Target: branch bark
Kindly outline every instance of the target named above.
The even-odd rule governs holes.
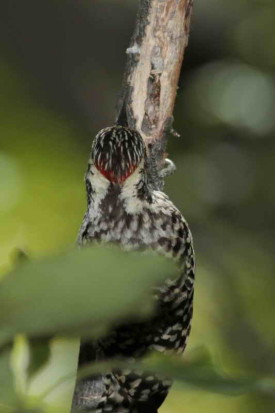
[[[191,15],[193,0],[141,0],[135,30],[129,47],[126,52],[128,56],[122,91],[118,107],[118,122],[127,123],[130,127],[139,131],[150,150],[153,159],[159,169],[163,166],[164,158],[168,135],[172,131],[173,111],[177,90],[179,77],[185,49],[188,43]],[[157,176],[153,176],[153,186],[159,190],[162,185],[158,180]]]
[[[117,123],[128,126],[140,132],[148,148],[149,154],[149,166],[152,186],[159,190],[162,186],[162,180],[157,172],[164,166],[165,153],[168,136],[172,131],[173,115],[173,110],[178,86],[178,82],[185,49],[188,43],[191,15],[193,0],[140,0],[139,9],[134,33],[129,47],[126,51],[128,57],[121,94],[118,104]],[[103,390],[101,378],[97,377],[80,381],[76,387],[73,400],[72,412],[81,411],[93,411]]]

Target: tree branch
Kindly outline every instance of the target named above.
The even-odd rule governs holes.
[[[157,189],[161,188],[163,183],[158,171],[163,168],[168,134],[172,131],[173,111],[177,90],[179,77],[185,48],[188,42],[191,15],[193,0],[140,0],[139,9],[135,29],[130,45],[126,52],[128,56],[121,95],[118,104],[117,123],[128,126],[140,132],[149,150],[149,169],[152,186]],[[91,411],[95,407],[103,389],[101,377],[83,380],[78,383],[75,390],[72,409],[73,413],[80,410]]]
[[[185,48],[188,43],[192,6],[193,0],[141,0],[135,29],[130,46],[126,52],[128,56],[122,91],[118,106],[118,123],[126,124],[140,132],[147,145],[151,150],[151,154],[159,170],[163,167],[164,157],[168,135],[172,128],[173,112],[181,66]],[[162,186],[157,177],[153,176],[153,186],[158,189]]]

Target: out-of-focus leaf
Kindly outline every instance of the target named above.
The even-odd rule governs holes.
[[[11,349],[11,345],[7,345],[0,348],[0,412],[9,411],[10,406],[14,404],[16,400],[16,396],[14,388],[14,380],[13,373],[11,368],[10,359]]]
[[[16,265],[19,265],[24,262],[29,260],[29,257],[27,253],[23,250],[19,248],[18,248],[14,250],[13,255],[13,260]]]
[[[49,360],[51,354],[50,345],[50,341],[47,339],[42,339],[38,337],[39,338],[33,338],[29,340],[30,355],[30,359],[29,364],[27,370],[28,378],[29,378],[38,372]]]
[[[91,335],[109,326],[112,322],[131,317],[137,318],[146,316],[152,308],[152,293],[151,286],[167,277],[175,276],[177,270],[171,261],[154,254],[126,253],[114,247],[95,247],[75,250],[61,256],[49,258],[42,261],[26,262],[4,278],[0,284],[0,342],[8,342],[16,333],[24,333],[28,336],[46,336],[57,333],[62,334],[78,334],[82,332]]]
[[[267,378],[249,377],[231,377],[218,370],[214,364],[210,362],[210,358],[204,356],[201,358],[193,360],[189,362],[183,361],[181,357],[177,356],[166,356],[155,354],[144,360],[142,364],[144,370],[155,371],[166,376],[172,377],[180,383],[181,382],[190,386],[217,393],[236,395],[251,392],[258,391],[266,393],[272,390],[275,392],[275,376],[273,380],[267,380]]]
[[[232,395],[238,395],[250,392],[259,392],[267,394],[275,393],[275,378],[268,378],[264,377],[260,378],[246,377],[231,377],[221,372],[210,362],[210,358],[204,356],[189,362],[183,361],[182,357],[176,356],[169,356],[161,354],[153,354],[140,361],[135,361],[115,360],[111,362],[103,362],[95,363],[80,369],[78,376],[81,378],[87,377],[92,374],[105,373],[116,367],[138,370],[140,372],[144,371],[157,373],[164,377],[173,378],[179,385],[183,384],[211,392]]]
[[[11,412],[14,413],[42,413],[46,410],[43,410],[37,407],[30,407],[20,406],[18,407]],[[7,413],[9,412],[4,412]],[[0,412],[2,413],[2,411]]]

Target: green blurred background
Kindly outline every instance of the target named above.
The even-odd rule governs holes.
[[[198,263],[193,327],[186,358],[202,347],[209,350],[217,366],[229,374],[237,376],[271,376],[275,374],[274,269],[275,189],[274,180],[275,124],[275,3],[271,0],[195,0],[189,46],[186,53],[175,110],[175,128],[182,138],[171,137],[167,150],[177,166],[177,172],[167,179],[166,191],[188,220],[193,231]],[[86,203],[83,179],[92,138],[99,129],[113,123],[115,115],[115,105],[120,88],[125,61],[125,52],[134,26],[137,0],[24,0],[9,0],[0,4],[0,83],[0,265],[2,274],[12,267],[15,250],[20,248],[33,257],[39,257],[67,249],[74,244]],[[196,413],[207,412],[270,413],[275,411],[275,395],[261,396],[254,394],[231,397],[175,386],[160,413]],[[77,342],[60,340],[53,343],[50,363],[34,377],[30,387],[26,389],[24,370],[24,345],[19,343],[14,352],[14,367],[17,373],[17,386],[20,392],[36,397],[73,369],[77,355]],[[45,399],[49,404],[49,409],[70,404],[71,382],[63,384],[49,393]]]

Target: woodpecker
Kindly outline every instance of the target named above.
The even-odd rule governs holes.
[[[80,366],[97,359],[109,359],[113,357],[139,358],[152,350],[163,352],[175,352],[179,354],[184,351],[189,334],[193,309],[194,255],[192,236],[187,223],[180,212],[163,192],[155,190],[151,187],[148,177],[148,159],[147,152],[143,139],[137,131],[124,126],[115,125],[101,130],[95,137],[85,177],[88,207],[79,233],[78,242],[80,246],[94,242],[119,244],[124,250],[137,250],[150,249],[176,260],[180,268],[178,277],[173,280],[169,279],[153,292],[156,302],[155,314],[147,321],[118,325],[106,336],[95,342],[85,340],[81,342],[79,361]],[[155,413],[168,393],[171,382],[152,374],[116,369],[104,376],[104,392],[96,408],[95,413],[115,412],[120,413]]]

